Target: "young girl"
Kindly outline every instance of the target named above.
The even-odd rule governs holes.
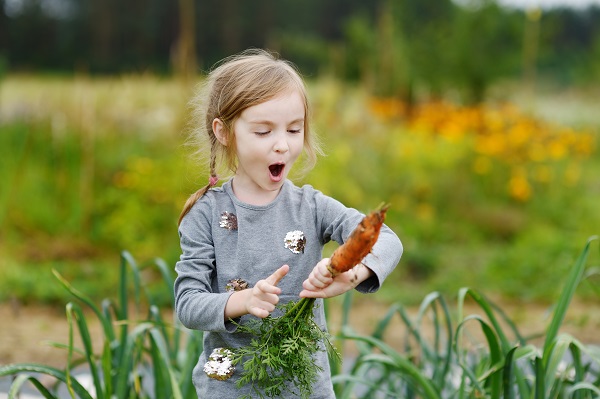
[[[309,186],[297,187],[288,178],[289,171],[302,153],[309,168],[313,166],[319,150],[309,126],[309,108],[305,86],[300,76],[291,64],[263,50],[251,50],[226,59],[209,74],[197,104],[198,134],[208,136],[210,156],[210,183],[189,198],[180,217],[179,232],[182,254],[176,265],[177,277],[175,284],[176,312],[185,327],[204,331],[204,348],[193,373],[193,380],[199,398],[233,398],[253,394],[248,385],[237,389],[236,382],[243,370],[240,364],[235,371],[227,362],[227,351],[247,344],[251,337],[236,332],[236,323],[244,323],[251,318],[264,318],[271,314],[278,316],[276,305],[303,297],[329,298],[353,289],[366,293],[375,292],[401,259],[402,245],[397,237],[385,224],[371,254],[352,270],[332,278],[327,269],[328,258],[322,259],[323,245],[331,240],[342,244],[364,216]],[[323,350],[315,356],[314,362],[323,369],[314,387],[312,398],[334,398],[327,355]],[[218,180],[216,170],[221,161],[234,173],[220,188],[214,187]],[[326,323],[321,299],[317,299],[314,311],[316,322],[325,330]],[[286,398],[296,397],[295,387],[291,386]],[[225,371],[216,369],[225,364]]]

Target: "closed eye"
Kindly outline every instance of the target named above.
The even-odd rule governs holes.
[[[289,129],[288,132],[291,133],[295,134],[303,132],[302,131],[302,129]]]
[[[266,131],[262,132],[254,132],[255,134],[259,136],[263,136],[268,134],[271,132],[269,131]]]

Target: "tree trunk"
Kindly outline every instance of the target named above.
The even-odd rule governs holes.
[[[194,0],[179,0],[179,36],[174,50],[173,59],[173,66],[176,75],[182,79],[187,80],[195,74],[197,66],[196,56],[195,27],[195,9]]]
[[[532,101],[534,95],[536,82],[536,64],[539,42],[539,37],[540,21],[542,12],[538,7],[527,10],[525,24],[523,44],[523,73],[522,71],[523,87],[525,88],[528,102]]]

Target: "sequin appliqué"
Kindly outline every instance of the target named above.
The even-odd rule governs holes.
[[[303,253],[306,245],[306,239],[303,232],[298,230],[296,230],[287,233],[285,237],[284,242],[285,247],[291,251],[296,254]]]
[[[215,348],[212,352],[204,366],[203,369],[207,376],[211,378],[223,381],[229,379],[233,375],[235,368],[232,362],[233,352],[225,348]]]
[[[237,218],[235,214],[225,211],[221,214],[219,225],[221,227],[230,230],[237,230],[238,226],[237,222]]]
[[[244,290],[248,288],[249,288],[249,283],[243,279],[237,278],[236,279],[232,279],[228,281],[225,288],[227,292],[235,292]]]

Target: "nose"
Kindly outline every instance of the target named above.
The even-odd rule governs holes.
[[[289,147],[286,136],[285,134],[280,134],[276,135],[276,140],[273,147],[274,151],[280,153],[284,153],[288,151],[289,151]]]

